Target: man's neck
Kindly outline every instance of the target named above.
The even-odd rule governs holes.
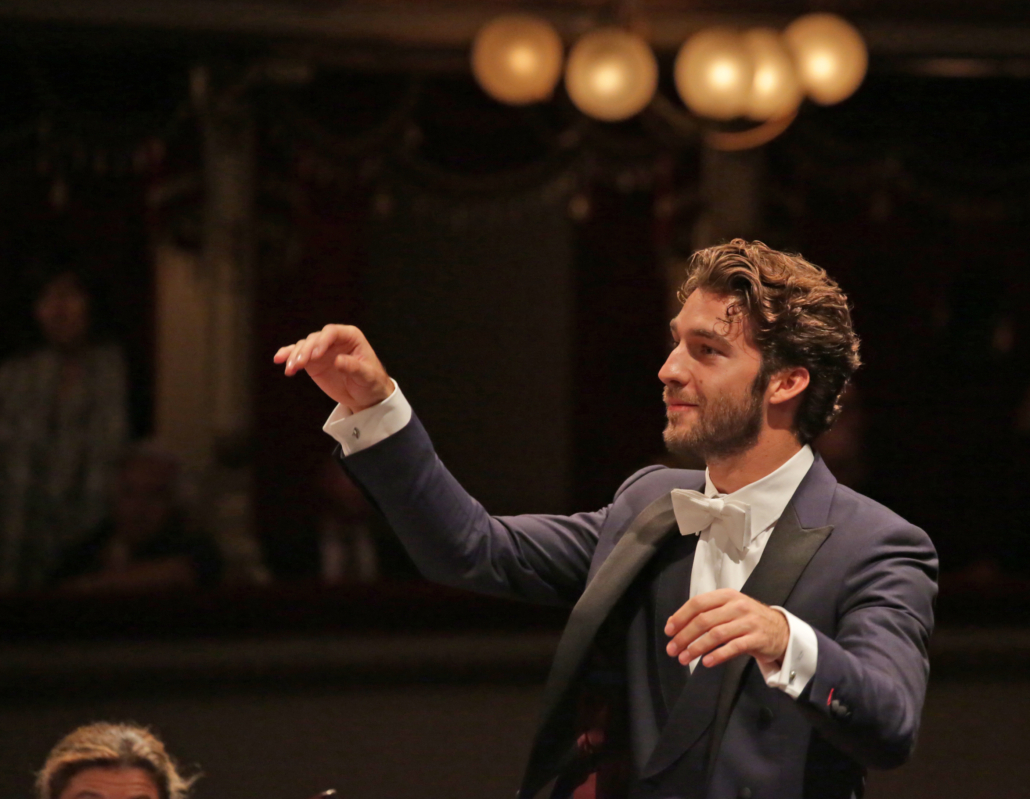
[[[766,430],[754,446],[745,452],[723,458],[711,458],[707,464],[709,477],[718,491],[723,494],[730,494],[770,474],[784,464],[803,447],[793,434],[786,431],[770,431]]]

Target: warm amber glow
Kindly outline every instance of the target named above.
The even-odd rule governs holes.
[[[628,78],[627,73],[622,64],[615,60],[597,64],[589,78],[592,88],[598,95],[610,98],[616,96],[625,89]]]
[[[591,32],[580,39],[571,50],[566,71],[566,87],[571,100],[585,114],[606,121],[616,121],[628,118],[640,112],[651,100],[657,87],[658,69],[657,62],[649,46],[640,37],[618,28],[605,28]]]
[[[495,99],[510,104],[519,105],[545,100],[550,97],[561,75],[563,48],[560,37],[551,25],[544,20],[524,15],[511,15],[498,18],[485,25],[477,34],[473,46],[471,59],[473,72],[480,86]]]
[[[758,121],[784,117],[794,112],[802,101],[802,92],[792,59],[779,33],[770,29],[753,29],[744,33],[744,41],[754,63],[754,75],[746,111],[747,116]]]
[[[729,60],[721,60],[712,64],[709,69],[708,79],[712,86],[718,89],[726,89],[733,86],[740,78],[738,65]]]
[[[532,76],[540,67],[541,58],[528,43],[519,42],[510,49],[507,55],[507,65],[510,72],[520,77]]]
[[[839,68],[838,60],[833,53],[824,51],[825,52],[815,52],[809,57],[808,66],[810,76],[817,81],[825,81],[831,79]]]
[[[859,86],[864,78],[868,63],[868,53],[860,33],[844,19],[832,14],[810,14],[797,19],[784,31],[784,39],[794,58],[801,84],[804,90],[814,101],[826,105],[837,103],[849,97]]]
[[[684,102],[696,114],[715,119],[730,119],[743,115],[747,110],[754,73],[752,58],[742,37],[733,30],[722,28],[712,28],[697,33],[684,44],[677,56],[674,68],[674,76],[677,89]]]

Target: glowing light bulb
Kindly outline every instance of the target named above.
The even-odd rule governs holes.
[[[520,42],[513,46],[508,54],[508,65],[511,72],[520,76],[530,76],[539,68],[540,62],[540,57],[534,50],[531,44],[526,42]]]
[[[845,20],[836,15],[819,13],[802,16],[794,21],[784,32],[784,39],[794,58],[802,87],[814,101],[826,105],[837,103],[847,98],[858,88],[865,76],[868,64],[868,52],[860,33]]]
[[[751,29],[744,34],[744,42],[751,56],[755,68],[746,110],[747,117],[758,121],[786,117],[794,112],[802,100],[802,91],[791,56],[777,31],[769,29]]]
[[[694,112],[702,116],[725,120],[743,115],[747,110],[754,70],[752,59],[742,37],[732,29],[713,28],[701,31],[693,36],[681,47],[674,64],[674,77],[677,89],[685,104]]]
[[[566,88],[573,103],[585,114],[606,121],[620,121],[638,113],[649,103],[657,88],[658,68],[656,59],[649,46],[640,37],[619,28],[602,28],[587,34],[576,43],[570,52],[566,72]]]
[[[725,61],[719,61],[711,66],[709,73],[709,80],[712,86],[721,89],[731,87],[740,79],[739,72],[736,65],[731,62]]]
[[[471,58],[473,74],[483,90],[500,102],[516,105],[528,104],[548,99],[560,79],[563,59],[563,47],[560,37],[551,25],[543,20],[528,15],[511,15],[497,18],[486,25],[478,32],[473,43]]]
[[[626,85],[626,75],[618,63],[605,63],[597,66],[591,77],[593,87],[596,92],[610,97],[618,94]]]

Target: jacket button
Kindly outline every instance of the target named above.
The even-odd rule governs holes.
[[[840,720],[845,721],[849,719],[852,714],[851,710],[847,706],[835,699],[832,702],[830,708],[830,712],[832,716]]]
[[[759,709],[758,720],[759,727],[764,729],[772,723],[774,716],[773,712],[769,707],[763,706]]]
[[[751,789],[747,787],[742,787],[739,791],[737,795],[737,799],[752,799],[752,793]]]

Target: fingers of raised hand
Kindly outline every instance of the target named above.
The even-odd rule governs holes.
[[[326,331],[322,330],[311,334],[306,341],[300,356],[300,366],[313,374],[319,373],[332,366],[336,359],[340,343],[334,330]]]
[[[284,351],[288,351],[285,360],[285,375],[294,375],[299,369],[298,363],[305,339],[301,339],[293,345],[281,348],[277,356]]]
[[[319,363],[326,355],[332,353],[335,358],[333,350],[338,348],[353,349],[362,340],[360,331],[350,326],[342,325],[326,325],[322,330],[314,332],[294,344],[280,348],[273,359],[277,363],[286,363],[285,371],[287,375],[292,375],[317,363],[323,367],[328,365]]]
[[[321,331],[312,334],[313,342],[311,356],[316,359],[325,356],[333,347],[342,348],[347,351],[354,351],[365,340],[358,328],[348,325],[328,324]]]
[[[272,361],[277,364],[281,364],[287,362],[292,354],[295,346],[291,344],[281,347],[275,354]]]

